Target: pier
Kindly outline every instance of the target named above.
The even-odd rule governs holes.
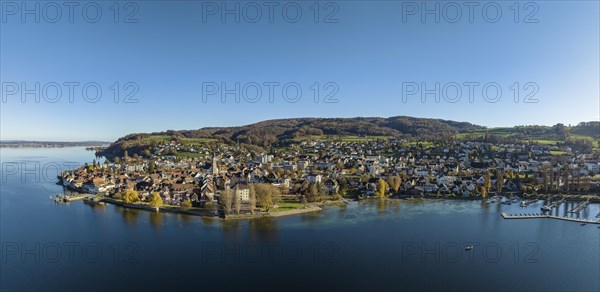
[[[63,203],[78,201],[82,200],[91,195],[92,194],[79,194],[75,195],[56,195],[54,198],[55,202],[59,203],[61,202],[65,202]]]
[[[583,223],[596,224],[600,224],[600,220],[596,221],[587,219],[573,218],[550,215],[549,215],[538,213],[516,214],[508,214],[504,212],[501,214],[504,219],[537,219],[546,218],[562,220]]]
[[[588,200],[580,203],[572,210],[568,211],[570,213],[579,213],[582,209],[587,208],[590,202],[589,199]]]
[[[563,197],[561,200],[552,202],[550,201],[549,200],[549,204],[542,207],[541,209],[544,211],[549,211],[553,210],[553,209],[558,207],[563,203],[566,201]]]

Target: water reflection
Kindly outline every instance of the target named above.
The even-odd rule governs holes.
[[[120,212],[123,218],[126,223],[131,225],[135,225],[138,223],[139,215],[139,211],[126,208],[118,206],[116,208],[121,211]]]
[[[237,241],[241,239],[242,237],[243,221],[239,220],[222,220],[221,224],[222,232],[223,235],[226,240],[233,241]]]
[[[255,219],[248,222],[248,227],[250,240],[260,241],[277,241],[279,237],[278,222],[277,218],[264,217],[264,218]]]
[[[156,230],[158,230],[161,228],[163,221],[165,218],[162,212],[148,212],[149,214],[149,220],[152,228]]]

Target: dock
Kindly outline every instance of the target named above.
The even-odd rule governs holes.
[[[68,203],[66,202],[71,202],[83,200],[87,197],[91,195],[92,194],[79,194],[75,195],[56,195],[54,199],[57,203],[63,202]]]
[[[542,207],[541,209],[544,211],[551,211],[556,208],[557,208],[563,203],[566,201],[563,197],[561,200],[552,202],[553,201],[549,201],[549,204]]]
[[[583,223],[596,224],[600,224],[600,220],[596,221],[587,219],[573,218],[550,215],[549,215],[538,213],[515,214],[508,214],[504,212],[501,214],[504,219],[538,219],[547,218],[568,221]]]
[[[582,209],[587,208],[590,202],[589,203],[589,198],[588,200],[580,203],[573,209],[567,212],[572,213],[579,213]]]

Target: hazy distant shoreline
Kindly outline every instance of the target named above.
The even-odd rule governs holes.
[[[0,141],[0,148],[52,148],[75,147],[101,147],[108,146],[111,142],[95,141],[66,142],[56,141],[32,141],[10,140]]]

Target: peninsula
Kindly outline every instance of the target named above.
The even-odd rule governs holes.
[[[487,128],[463,122],[405,117],[381,118],[318,119],[312,118],[275,120],[239,127],[134,134],[128,135],[99,150],[96,155],[106,157],[104,163],[92,162],[74,170],[66,171],[59,176],[60,183],[67,189],[97,196],[104,201],[134,208],[233,218],[288,215],[319,210],[321,205],[358,199],[383,198],[437,198],[497,201],[506,196],[508,204],[519,198],[558,196],[567,200],[585,200],[600,201],[600,169],[599,156],[600,122],[583,122],[575,126],[523,126],[507,128]]]

